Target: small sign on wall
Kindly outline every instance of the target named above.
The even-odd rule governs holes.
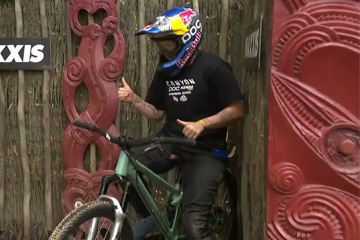
[[[51,60],[50,53],[50,38],[0,38],[0,70],[15,70],[13,69],[22,70],[49,70],[51,66],[50,65]]]
[[[245,32],[246,34],[245,39],[244,60],[245,67],[256,69],[260,69],[261,65],[261,42],[262,30],[263,16],[261,15],[259,19],[258,19],[252,23],[247,27]]]

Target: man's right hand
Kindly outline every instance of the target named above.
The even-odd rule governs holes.
[[[120,101],[127,102],[132,102],[134,99],[135,95],[131,88],[129,86],[126,82],[124,77],[122,77],[122,84],[123,86],[118,89],[118,97]]]

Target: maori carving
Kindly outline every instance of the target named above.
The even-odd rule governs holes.
[[[303,61],[311,52],[321,48],[334,46],[346,49],[360,56],[360,37],[358,33],[360,29],[360,21],[359,4],[351,1],[329,1],[323,2],[313,1],[307,4],[296,4],[301,1],[284,0],[285,6],[300,6],[297,11],[291,15],[278,31],[277,37],[273,43],[273,64],[271,78],[273,92],[275,97],[288,121],[296,132],[314,152],[344,178],[356,186],[360,187],[360,169],[359,160],[360,145],[359,141],[360,135],[359,130],[360,120],[339,103],[305,83],[306,79],[301,78],[301,69]]]
[[[358,10],[359,4],[352,1],[331,1],[321,2],[313,1],[300,9],[300,10],[288,17],[287,20],[277,32],[273,42],[273,66],[283,73],[292,76],[298,77],[301,64],[307,54],[313,50],[326,45],[335,45],[340,44],[341,47],[348,48],[359,54],[360,52],[360,37],[358,33],[360,30],[360,14]],[[284,0],[288,5],[291,2],[299,2],[296,0]]]
[[[334,239],[338,240],[349,239],[360,239],[360,233],[358,229],[360,222],[360,198],[352,195],[340,190],[326,186],[310,184],[304,184],[303,174],[299,167],[294,164],[286,162],[283,162],[274,166],[269,176],[270,184],[275,190],[288,196],[282,199],[277,207],[277,210],[268,224],[267,235],[268,239],[275,240],[320,239]]]
[[[348,194],[337,189],[319,185],[304,185],[302,189],[292,197],[282,200],[277,211],[273,217],[273,222],[268,224],[267,237],[272,240],[328,239],[340,240],[349,239],[359,239],[360,235],[358,229],[360,222],[360,199],[354,196]]]
[[[358,65],[360,54],[360,5],[359,1],[343,0],[328,0],[324,1],[310,0],[276,0],[287,13],[286,18],[274,27],[272,47],[271,89],[281,113],[295,132],[317,157],[334,170],[334,182],[340,176],[350,184],[342,190],[314,182],[308,183],[306,177],[309,173],[304,170],[310,168],[299,163],[281,162],[269,166],[268,202],[267,233],[267,239],[274,240],[360,239],[360,198],[358,197],[360,188],[360,133],[359,102],[347,102],[346,98],[336,97],[331,86],[344,82],[344,88],[352,99],[359,96],[358,74]],[[340,74],[333,76],[329,74],[325,76],[317,73],[326,73],[318,70],[324,68],[333,73],[337,73],[338,64],[342,66]],[[340,56],[337,65],[330,61],[320,62],[326,57],[336,57]],[[350,57],[340,59],[342,55]],[[270,117],[276,119],[273,112]],[[279,8],[274,11],[284,11]],[[287,158],[287,153],[281,155]]]
[[[63,100],[65,110],[70,122],[78,119],[93,123],[115,135],[119,135],[113,123],[118,107],[116,80],[123,71],[125,54],[124,38],[118,27],[118,14],[114,0],[70,0],[69,24],[73,32],[82,38],[77,56],[70,60],[64,70],[63,81]],[[62,206],[66,214],[75,208],[89,201],[97,198],[99,191],[101,179],[104,175],[112,174],[115,166],[120,149],[95,133],[79,128],[69,124],[63,135],[63,154],[65,169],[66,188],[62,196]],[[94,141],[100,153],[100,160],[96,174],[91,174],[84,169],[83,160],[86,149]],[[78,14],[82,9],[90,13],[94,13],[103,8],[107,14],[100,26],[96,23],[82,27],[78,20]],[[75,104],[75,96],[77,88],[83,82],[89,92],[89,105],[84,112],[78,113]],[[104,57],[104,48],[107,38],[112,34],[114,41],[114,47],[109,56]],[[108,190],[112,196],[119,197],[120,192],[112,185]]]
[[[285,195],[292,194],[298,191],[302,186],[304,182],[304,177],[302,172],[299,167],[294,164],[287,162],[283,162],[274,166],[272,170],[269,175],[269,181],[272,186],[276,191]]]
[[[358,187],[360,183],[360,158],[359,160],[360,144],[359,120],[344,108],[335,102],[320,93],[316,90],[299,81],[282,74],[276,70],[272,69],[271,81],[273,90],[276,98],[284,114],[295,130],[298,134],[316,154],[328,164],[343,177]]]
[[[297,10],[303,6],[305,6],[307,4],[307,0],[283,0],[284,3],[286,7],[290,13],[296,12]]]

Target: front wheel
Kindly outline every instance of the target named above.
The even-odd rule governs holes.
[[[86,240],[89,227],[92,219],[98,217],[100,217],[95,239],[98,240],[106,240],[110,239],[112,226],[114,222],[115,216],[115,207],[112,203],[105,201],[98,200],[85,204],[69,213],[59,224],[55,229],[48,240]],[[121,229],[120,240],[133,240],[132,228],[127,218],[125,218],[124,223]]]

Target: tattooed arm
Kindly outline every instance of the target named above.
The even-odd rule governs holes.
[[[118,93],[118,97],[120,101],[125,102],[131,102],[139,112],[150,120],[159,121],[164,117],[164,111],[158,110],[151,104],[150,104],[146,102],[134,93],[130,87],[126,82],[124,78],[122,78],[122,80],[123,86],[119,88]]]
[[[191,139],[195,139],[207,128],[211,129],[220,128],[224,127],[241,118],[243,114],[243,103],[236,102],[223,109],[223,110],[216,114],[196,122],[187,122],[177,119],[177,123],[184,126],[183,133],[187,138]]]
[[[152,105],[148,103],[135,94],[134,94],[131,102],[139,112],[150,120],[159,121],[164,117],[164,111],[160,110],[158,110]]]
[[[203,119],[206,128],[212,129],[225,127],[226,126],[241,118],[243,114],[243,103],[237,102],[236,102],[223,109],[223,110],[214,115],[211,116]]]

